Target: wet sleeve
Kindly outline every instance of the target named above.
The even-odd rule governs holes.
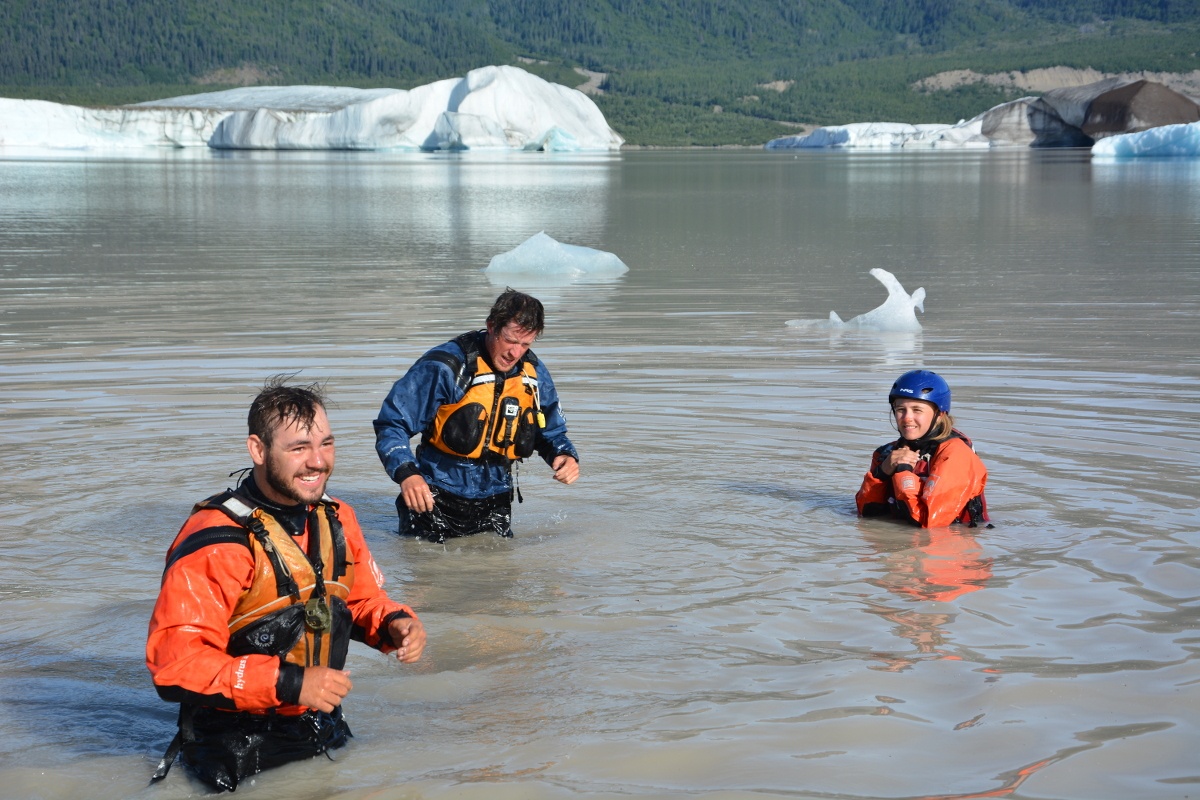
[[[445,363],[429,358],[427,353],[412,366],[406,374],[395,383],[382,405],[378,416],[373,423],[376,439],[376,451],[388,475],[397,483],[418,472],[415,457],[411,447],[411,440],[424,431],[432,421],[439,407],[452,400],[455,390],[453,373]]]
[[[578,452],[567,435],[567,424],[556,388],[548,370],[540,360],[536,366],[538,381],[539,398],[547,426],[539,431],[535,449],[547,464],[551,464],[558,455],[566,454],[579,461]]]
[[[861,486],[856,495],[856,505],[860,516],[879,516],[889,514],[891,509],[888,501],[891,495],[891,477],[883,475],[879,468],[883,458],[883,448],[879,448],[873,453],[870,468],[864,476]]]
[[[150,623],[145,658],[159,696],[170,702],[187,702],[210,707],[241,710],[265,710],[279,706],[282,702],[275,692],[281,664],[278,657],[261,655],[231,656],[226,653],[229,635],[228,624],[239,596],[250,584],[254,565],[249,549],[237,543],[213,544],[178,560],[166,571]]]
[[[931,462],[928,475],[922,479],[911,473],[898,473],[893,479],[897,500],[906,506],[912,519],[922,528],[947,527],[956,521],[971,498],[982,492],[986,479],[986,470],[978,457],[968,445],[960,439],[950,439],[941,445]]]
[[[384,652],[390,652],[398,648],[386,631],[391,621],[398,616],[418,617],[409,606],[392,600],[383,589],[385,578],[369,551],[353,509],[344,504],[339,506],[338,515],[343,527],[347,545],[347,555],[355,565],[354,581],[347,602],[353,621],[352,638]]]

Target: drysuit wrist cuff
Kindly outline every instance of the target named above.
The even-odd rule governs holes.
[[[910,472],[914,471],[913,465],[903,463],[898,465],[894,468],[893,475],[898,474],[902,472]]]
[[[393,482],[400,484],[408,478],[420,474],[419,470],[414,462],[406,462],[396,469],[392,476]]]
[[[295,664],[281,660],[276,685],[276,696],[282,705],[298,705],[304,676],[304,668]]]
[[[408,611],[402,609],[391,613],[384,619],[380,629],[380,643],[397,649],[401,644],[393,640],[390,629],[391,624],[395,619],[414,618]]]

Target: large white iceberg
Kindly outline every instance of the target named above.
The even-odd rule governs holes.
[[[1091,149],[1094,156],[1105,157],[1145,157],[1168,156],[1175,157],[1200,156],[1200,121],[1188,124],[1167,125],[1140,132],[1117,135],[1102,139],[1094,144]]]
[[[868,122],[818,128],[810,133],[793,135],[772,140],[765,145],[765,149],[774,150],[813,148],[875,149],[888,148],[966,149],[990,147],[990,142],[982,133],[982,117],[954,124],[917,124],[882,122]]]
[[[834,310],[830,312],[828,320],[789,320],[785,324],[791,327],[839,329],[849,328],[885,332],[908,332],[919,331],[922,327],[916,316],[915,310],[924,311],[923,304],[926,294],[924,288],[919,288],[910,295],[892,273],[880,268],[873,268],[868,273],[884,285],[888,292],[888,298],[882,305],[844,322]]]
[[[613,253],[582,246],[560,243],[543,231],[534,235],[514,249],[494,256],[484,271],[492,276],[510,276],[514,275],[614,277],[628,272],[628,267]]]
[[[406,90],[311,86],[253,87],[164,99],[120,108],[92,109],[33,100],[0,99],[0,146],[63,149],[162,146],[184,147],[205,145],[224,149],[384,149],[419,150],[478,149],[584,151],[619,149],[625,140],[610,128],[596,104],[580,91],[546,81],[514,66],[490,66],[470,71],[466,77],[449,79]]]

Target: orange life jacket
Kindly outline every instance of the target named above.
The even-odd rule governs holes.
[[[536,368],[537,358],[530,352],[525,354],[514,374],[508,378],[496,373],[478,350],[478,334],[471,332],[455,339],[467,355],[460,371],[459,386],[465,390],[460,401],[440,406],[423,438],[423,443],[431,445],[448,454],[468,459],[500,459],[510,461],[525,458],[533,454],[538,430],[545,425],[541,415]]]
[[[238,599],[229,622],[228,652],[235,656],[254,654],[283,656],[286,661],[304,667],[322,665],[342,669],[348,650],[352,621],[346,602],[354,581],[354,565],[347,560],[344,534],[336,513],[336,504],[326,496],[310,511],[308,523],[309,553],[305,553],[270,513],[231,491],[199,503],[184,528],[193,528],[168,557],[168,567],[177,559],[215,541],[237,541],[250,548],[254,559],[252,584]],[[219,526],[220,513],[234,521],[237,527]]]

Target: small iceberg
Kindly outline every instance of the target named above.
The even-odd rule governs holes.
[[[986,149],[991,145],[982,132],[982,117],[953,124],[917,124],[878,122],[857,123],[819,128],[807,134],[798,134],[771,140],[764,147],[768,150],[819,148],[855,149],[906,148],[950,149]]]
[[[1200,155],[1200,122],[1166,125],[1139,132],[1116,135],[1099,140],[1092,147],[1092,156],[1118,158],[1143,157],[1195,157]]]
[[[880,268],[872,268],[869,273],[888,289],[888,298],[881,306],[844,322],[835,311],[831,311],[828,320],[790,320],[785,324],[790,327],[838,329],[854,329],[884,332],[897,332],[920,331],[922,327],[916,317],[916,309],[924,312],[923,303],[925,296],[925,288],[918,288],[910,296],[892,273]]]
[[[587,277],[613,277],[621,275],[628,271],[628,267],[615,254],[582,246],[559,243],[543,231],[532,236],[513,250],[494,256],[484,271],[493,276],[509,275]]]

